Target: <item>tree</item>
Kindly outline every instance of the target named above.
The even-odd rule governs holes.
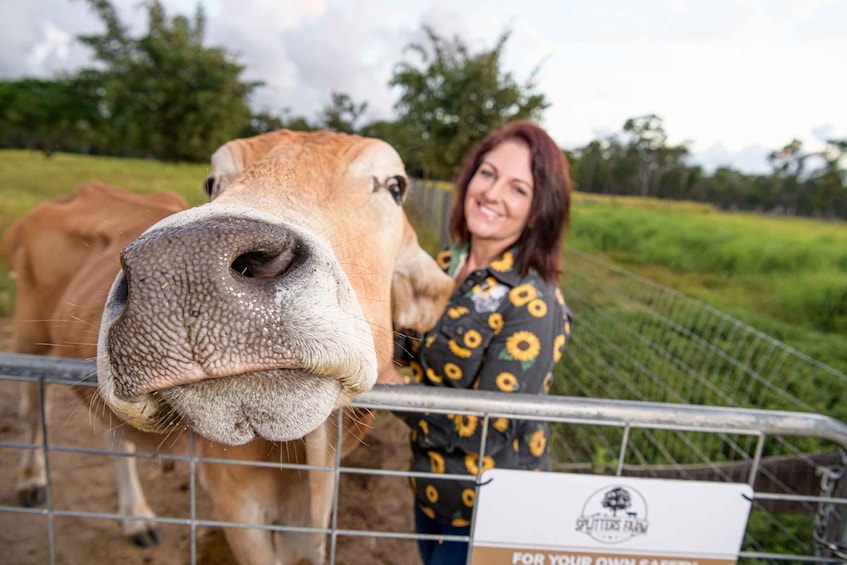
[[[832,139],[827,140],[826,147],[818,154],[824,159],[825,164],[823,169],[815,173],[814,178],[816,185],[816,193],[814,203],[814,208],[817,213],[829,216],[835,213],[835,204],[839,197],[843,196],[845,192],[845,176],[841,164],[847,155],[847,138],[839,140]]]
[[[801,213],[810,213],[813,199],[805,187],[805,169],[807,160],[811,155],[804,151],[802,141],[796,138],[780,149],[771,151],[768,156],[768,160],[773,170],[773,176],[779,180],[780,187],[779,202],[790,214]]]
[[[595,192],[625,195],[653,196],[667,198],[684,198],[701,177],[701,173],[684,163],[688,152],[687,142],[680,145],[668,145],[661,118],[653,114],[627,119],[620,133],[611,135],[601,140],[594,140],[578,150],[579,162],[574,171],[574,177],[580,190]]]
[[[420,65],[404,60],[396,66],[389,84],[400,89],[401,93],[395,108],[398,112],[400,123],[420,141],[420,152],[409,156],[430,176],[447,179],[452,177],[465,153],[490,131],[516,118],[538,119],[549,104],[543,95],[535,92],[537,67],[525,83],[519,84],[511,73],[501,71],[501,57],[511,32],[504,32],[493,48],[472,54],[461,38],[444,39],[431,28],[424,27],[429,45],[412,43],[406,47],[420,58]]]
[[[159,0],[150,0],[146,3],[149,20],[147,34],[137,39],[130,38],[109,0],[87,0],[106,26],[105,34],[80,36],[79,40],[93,49],[97,59],[106,66],[102,73],[105,90],[104,110],[110,125],[110,141],[120,154],[150,156],[173,161],[203,161],[217,147],[238,135],[247,125],[252,116],[246,98],[259,83],[244,83],[238,79],[244,69],[224,49],[203,47],[202,43],[205,27],[205,18],[202,7],[198,7],[193,20],[179,15],[169,20]]]
[[[410,131],[399,122],[391,121],[377,121],[366,124],[360,128],[359,133],[364,136],[382,139],[394,147],[404,161],[407,174],[413,177],[420,178],[426,176],[420,164],[419,156],[421,149],[421,140],[415,133]]]
[[[627,490],[617,487],[606,492],[600,506],[611,509],[615,517],[618,510],[625,510],[631,506],[631,496]]]
[[[50,81],[31,79],[0,82],[0,147],[25,147],[31,149],[40,148],[48,155],[57,150],[71,150],[81,152],[88,152],[99,143],[96,132],[103,120],[98,108],[102,100],[100,84],[96,76],[81,73],[77,76]]]
[[[285,107],[282,111],[282,116],[275,115],[265,111],[254,114],[247,125],[241,131],[238,137],[249,137],[281,129],[286,129],[302,131],[311,131],[319,129],[318,125],[309,122],[305,117],[299,116],[292,116],[290,108]]]
[[[775,174],[781,177],[797,179],[802,176],[805,166],[805,161],[810,156],[803,152],[803,144],[801,140],[795,138],[780,149],[772,151],[768,154],[768,160],[772,167]]]
[[[333,131],[344,133],[358,133],[355,125],[367,108],[367,102],[356,104],[349,95],[344,93],[332,92],[331,97],[331,103],[324,108],[322,115],[322,121],[325,127]]]
[[[239,132],[239,137],[250,137],[258,135],[283,128],[284,124],[282,118],[266,112],[260,112],[253,115],[247,125]]]
[[[640,196],[645,197],[649,195],[653,179],[662,164],[662,157],[666,155],[673,155],[666,146],[667,138],[661,118],[654,114],[649,114],[643,116],[627,119],[622,130],[631,136],[629,147],[638,159],[638,178],[637,183]],[[674,148],[677,152],[680,148]]]
[[[578,190],[585,192],[602,193],[612,193],[610,159],[615,150],[616,139],[612,137],[604,140],[594,140],[578,150],[578,158],[571,170],[572,177],[576,184]]]

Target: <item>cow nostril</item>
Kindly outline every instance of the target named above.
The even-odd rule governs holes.
[[[122,306],[122,307],[126,305],[128,298],[128,282],[124,271],[122,269],[118,276],[118,281],[114,288],[111,298],[112,303]]]
[[[244,253],[236,258],[231,265],[232,270],[242,276],[248,278],[274,278],[283,275],[291,266],[295,257],[294,253],[291,249],[287,249],[277,254],[259,251]]]

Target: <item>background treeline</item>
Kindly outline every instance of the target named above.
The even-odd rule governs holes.
[[[157,0],[147,3],[148,27],[140,37],[131,37],[109,0],[86,0],[104,24],[104,33],[76,38],[93,50],[94,66],[48,80],[27,79],[0,82],[0,147],[114,156],[150,158],[173,162],[205,162],[216,148],[228,140],[285,127],[293,129],[329,129],[384,138],[395,146],[405,161],[411,175],[427,178],[450,180],[465,152],[489,130],[515,118],[541,119],[550,102],[538,91],[537,68],[524,81],[501,69],[501,58],[510,33],[506,30],[492,48],[473,53],[460,38],[445,38],[426,28],[427,42],[407,45],[387,85],[400,92],[393,120],[362,123],[368,105],[340,92],[331,92],[324,108],[313,118],[293,115],[289,109],[256,112],[248,105],[250,95],[264,83],[243,80],[244,66],[224,48],[204,46],[205,17],[201,6],[194,15],[169,17]],[[706,202],[723,209],[847,219],[844,161],[847,139],[830,139],[821,151],[807,151],[799,140],[777,140],[769,156],[772,173],[752,176],[726,166],[710,172],[691,164],[687,144],[669,145],[661,117],[652,114],[628,119],[619,132],[568,152],[577,189],[584,192]]]

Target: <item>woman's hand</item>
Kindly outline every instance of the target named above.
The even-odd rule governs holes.
[[[403,385],[407,384],[406,378],[392,366],[380,373],[377,380],[377,384],[396,385]]]

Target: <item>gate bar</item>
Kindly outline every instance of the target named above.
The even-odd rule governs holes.
[[[355,407],[378,409],[389,406],[393,409],[436,413],[509,414],[514,417],[571,423],[650,428],[749,434],[809,436],[827,440],[847,450],[847,424],[827,416],[813,413],[641,401],[589,398],[553,395],[541,396],[473,390],[444,390],[428,387],[379,385],[355,398],[351,404]],[[42,382],[70,385],[93,385],[96,378],[96,363],[91,361],[30,355],[0,353],[0,374],[29,381],[35,378]]]

